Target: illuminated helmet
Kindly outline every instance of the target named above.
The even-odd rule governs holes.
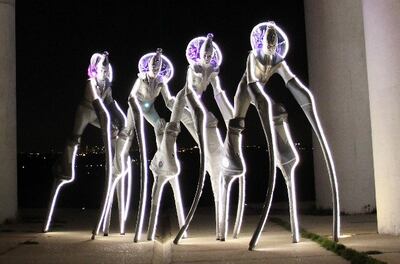
[[[286,35],[283,30],[272,21],[267,21],[269,22],[264,22],[257,25],[252,29],[250,36],[250,40],[251,46],[253,50],[261,49],[267,54],[275,53],[279,55],[282,59],[286,57],[289,47],[289,41]]]
[[[109,54],[106,50],[102,53],[95,53],[91,56],[90,63],[88,69],[88,74],[89,78],[95,78],[102,79],[107,78],[111,83],[113,76],[112,67],[109,61]]]
[[[222,62],[222,54],[220,49],[217,44],[213,40],[213,34],[209,33],[206,37],[200,36],[202,37],[197,37],[191,40],[188,45],[186,49],[186,57],[189,63],[190,64],[201,63],[206,62],[204,63],[210,64],[215,67],[219,67]]]
[[[150,75],[155,78],[155,77],[160,76],[164,82],[168,82],[172,78],[174,73],[174,69],[172,64],[170,60],[166,56],[162,54],[162,49],[158,48],[155,53],[148,53],[142,56],[139,61],[138,66],[139,71],[141,74],[146,73]]]

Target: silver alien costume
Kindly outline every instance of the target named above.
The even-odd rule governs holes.
[[[75,158],[80,142],[81,136],[89,123],[101,129],[103,141],[105,147],[106,163],[105,169],[106,173],[106,185],[103,197],[107,197],[111,186],[112,159],[114,154],[113,145],[119,130],[123,128],[126,118],[117,103],[112,97],[111,84],[113,76],[111,64],[109,62],[107,51],[102,53],[96,53],[92,55],[88,71],[89,78],[84,93],[84,98],[80,103],[75,114],[75,119],[72,134],[67,143],[63,154],[57,161],[53,167],[53,173],[55,177],[48,211],[45,225],[43,231],[48,232],[54,209],[60,189],[66,184],[73,182],[75,177]],[[125,203],[125,198],[119,196],[119,204]]]
[[[154,128],[156,139],[157,147],[160,146],[165,127],[165,120],[159,116],[155,108],[154,103],[157,97],[161,94],[167,107],[171,110],[175,99],[170,94],[168,86],[168,82],[172,79],[174,73],[174,69],[170,60],[162,54],[162,49],[157,49],[156,53],[148,53],[141,57],[138,65],[139,73],[131,91],[128,101],[129,105],[127,126],[121,132],[122,136],[119,137],[116,146],[117,155],[114,161],[114,174],[122,176],[127,173],[131,169],[123,167],[129,155],[129,150],[132,143],[133,131],[136,131],[137,138],[141,155],[142,166],[141,167],[141,193],[140,198],[139,211],[136,223],[136,232],[134,240],[136,242],[140,240],[145,212],[147,196],[147,165],[146,144],[143,129],[143,116]],[[183,225],[184,215],[181,199],[181,195],[177,179],[170,179],[169,181],[173,190],[176,203],[177,213],[179,222]],[[155,177],[153,191],[153,197],[158,184],[165,184],[165,182],[160,182],[159,178]],[[110,198],[108,207],[113,202]]]
[[[200,100],[202,94],[210,83],[213,87],[215,100],[226,122],[232,117],[232,107],[228,101],[221,87],[218,75],[219,71],[219,67],[222,61],[222,55],[218,46],[212,41],[213,35],[209,33],[207,37],[198,37],[193,39],[188,45],[186,51],[186,55],[189,65],[187,72],[186,83],[183,89],[177,94],[170,121],[166,126],[165,133],[159,150],[152,161],[151,168],[154,174],[164,177],[177,177],[179,173],[179,163],[176,157],[176,138],[180,131],[180,122],[181,120],[199,146],[200,154],[200,164],[198,184],[194,200],[186,219],[185,224],[180,230],[174,242],[178,243],[179,239],[184,236],[192,218],[200,198],[205,178],[205,168],[210,176],[214,197],[215,206],[216,234],[218,240],[220,237],[220,213],[219,209],[220,197],[220,173],[222,168],[219,161],[222,157],[223,151],[223,145],[217,125],[218,121],[211,112],[206,111]]]
[[[269,184],[266,199],[260,220],[250,242],[249,250],[254,249],[267,219],[271,204],[275,183],[276,165],[280,168],[287,184],[290,206],[291,222],[293,237],[293,242],[297,242],[299,238],[298,230],[294,178],[294,171],[299,159],[291,138],[287,121],[287,115],[283,106],[274,103],[272,99],[267,95],[268,90],[264,91],[264,87],[272,75],[276,73],[280,75],[307,117],[319,141],[323,151],[331,184],[333,207],[333,237],[336,242],[340,234],[339,202],[337,180],[333,160],[317,114],[315,102],[311,93],[296,77],[290,70],[284,59],[289,48],[289,43],[286,35],[273,21],[259,24],[253,28],[250,38],[252,49],[247,58],[246,70],[238,86],[234,101],[234,117],[229,123],[228,133],[224,144],[223,175],[222,201],[223,218],[222,235],[225,240],[228,221],[227,221],[229,198],[229,189],[233,180],[237,178],[243,178],[245,173],[245,166],[241,150],[241,133],[244,128],[244,120],[250,103],[256,106],[266,137],[269,151]]]

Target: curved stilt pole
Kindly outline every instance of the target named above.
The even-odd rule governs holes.
[[[126,176],[127,178],[126,197],[125,205],[125,209],[124,216],[123,217],[125,222],[126,222],[129,212],[131,199],[132,187],[132,171],[131,164],[132,162],[130,157],[128,155],[127,159],[127,163],[128,167],[127,168],[128,172]]]
[[[136,133],[140,154],[141,165],[140,180],[141,184],[140,187],[140,199],[135,229],[135,233],[134,242],[138,242],[140,240],[142,232],[145,213],[147,196],[147,184],[148,180],[147,165],[147,154],[145,138],[144,129],[143,115],[140,108],[138,103],[135,97],[131,97],[129,100],[130,108],[132,112],[134,120],[134,125]]]
[[[273,196],[273,192],[275,187],[276,174],[275,153],[274,141],[275,136],[271,129],[272,127],[272,105],[268,96],[263,92],[262,87],[259,87],[259,83],[250,83],[249,86],[249,92],[252,99],[256,106],[263,128],[265,136],[266,136],[269,153],[269,179],[267,195],[264,204],[261,217],[254,233],[249,244],[249,250],[253,250],[258,242],[259,238],[264,227],[269,214]]]
[[[338,186],[335,168],[331,152],[323,131],[317,112],[314,98],[310,91],[296,78],[292,78],[286,85],[297,101],[301,107],[309,121],[317,137],[321,147],[323,153],[327,168],[331,186],[332,197],[333,211],[333,240],[338,241],[340,234],[340,214],[339,195]]]
[[[232,184],[236,178],[238,178],[238,176],[236,177],[225,177],[224,176],[222,185],[221,206],[221,212],[222,216],[221,223],[221,241],[225,241],[226,237],[227,237],[229,217],[229,207],[230,195],[230,191]]]
[[[238,201],[236,219],[233,234],[233,238],[237,239],[239,235],[241,228],[244,211],[245,201],[245,177],[243,176],[244,177],[239,177],[238,182],[239,180],[239,197]]]
[[[96,226],[92,232],[92,240],[99,233],[101,226],[105,218],[107,212],[106,210],[107,206],[104,206],[107,204],[112,186],[113,177],[112,172],[112,154],[111,145],[112,147],[111,138],[111,121],[110,116],[106,108],[103,103],[100,99],[93,100],[93,105],[99,120],[102,131],[103,136],[103,140],[106,152],[106,186],[103,195],[103,200],[101,209],[98,220]]]
[[[73,182],[75,178],[75,164],[76,154],[78,147],[78,145],[74,145],[72,150],[71,169],[71,179],[67,180],[65,180],[57,178],[54,180],[53,186],[51,194],[51,199],[49,205],[45,224],[43,228],[43,232],[48,232],[48,231],[50,227],[52,218],[56,204],[59,193],[62,187],[66,184]]]
[[[176,209],[179,226],[179,228],[183,228],[182,227],[185,223],[185,215],[184,213],[182,200],[180,188],[178,178],[177,176],[169,180],[169,182],[171,185],[173,191]],[[185,238],[186,237],[186,233],[182,236]]]
[[[150,216],[148,230],[147,240],[149,240],[153,241],[155,237],[156,228],[157,224],[159,210],[161,198],[162,193],[165,185],[168,180],[168,178],[167,177],[159,176],[155,176],[154,185],[153,183],[152,198]]]
[[[299,162],[299,156],[293,142],[287,120],[287,113],[284,107],[279,104],[275,104],[271,99],[274,115],[273,120],[276,139],[276,154],[277,164],[283,175],[287,187],[289,204],[290,219],[293,243],[299,242],[299,230],[297,210],[297,202],[295,188],[295,170]]]
[[[297,206],[297,202],[295,188],[295,180],[294,175],[287,174],[294,170],[295,166],[292,165],[294,164],[285,164],[281,170],[282,172],[285,176],[288,194],[289,205],[290,215],[290,222],[291,226],[292,238],[293,243],[297,243],[300,241],[299,226],[298,221]]]
[[[221,242],[226,240],[228,227],[230,187],[233,181],[238,178],[239,180],[239,185],[242,181],[244,187],[244,180],[240,179],[245,177],[246,167],[244,161],[241,147],[242,145],[242,136],[241,134],[244,129],[244,118],[236,118],[229,121],[229,124],[226,139],[224,145],[224,157],[222,161],[222,167],[223,165],[221,176],[222,185],[221,192],[220,212],[221,216]],[[236,231],[239,231],[242,217],[242,213],[238,211],[236,224],[235,222]],[[239,196],[238,206],[238,210],[241,210],[241,200]],[[244,188],[241,188],[242,194],[244,193]],[[242,197],[244,203],[244,195]]]
[[[193,92],[187,94],[187,99],[189,106],[193,109],[196,128],[198,134],[199,142],[199,151],[200,159],[199,176],[198,183],[194,199],[190,209],[186,218],[184,226],[180,229],[176,237],[173,242],[174,244],[178,244],[180,240],[187,230],[193,217],[198,205],[201,196],[206,174],[205,165],[205,157],[204,148],[206,139],[205,130],[205,115],[204,110],[200,102],[199,103]]]

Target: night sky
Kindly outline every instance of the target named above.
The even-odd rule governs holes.
[[[190,2],[166,0],[150,1],[64,1],[36,0],[34,1],[17,1],[16,12],[17,69],[18,151],[35,152],[61,151],[72,128],[74,112],[82,96],[87,76],[86,72],[91,54],[105,50],[109,51],[114,71],[113,96],[119,103],[123,109],[127,110],[127,98],[137,74],[137,64],[140,57],[147,52],[152,52],[159,47],[163,48],[165,55],[170,58],[175,67],[175,75],[169,84],[173,96],[184,86],[187,63],[185,56],[186,45],[192,38],[212,32],[223,53],[224,58],[220,73],[221,81],[229,99],[233,102],[236,87],[244,71],[247,54],[250,49],[249,36],[251,30],[256,24],[273,19],[288,35],[290,42],[290,49],[287,57],[287,61],[292,70],[303,82],[308,83],[303,5],[303,1],[206,1]],[[283,82],[277,76],[272,78],[268,86],[276,100],[286,103],[295,140],[311,147],[310,131],[302,112],[284,86]],[[254,144],[265,145],[265,141],[255,108],[251,107],[248,114],[244,136],[244,144]],[[89,126],[82,140],[83,144],[101,144],[101,138],[98,129]],[[211,86],[203,97],[210,110],[220,117],[214,101]],[[163,106],[163,100],[159,98],[156,105],[162,117],[169,119],[169,111]],[[179,139],[182,145],[195,145],[185,131]],[[225,131],[222,121],[219,126]]]

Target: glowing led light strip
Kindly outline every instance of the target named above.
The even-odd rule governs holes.
[[[167,182],[171,179],[178,176],[180,173],[181,169],[180,164],[177,158],[177,155],[172,155],[174,156],[175,164],[177,164],[177,173],[171,176],[167,177],[167,179],[159,186],[159,190],[163,190],[164,187]],[[151,240],[154,240],[155,236],[155,233],[158,221],[159,209],[159,205],[155,213],[155,219],[153,228],[152,226],[151,236]],[[162,196],[162,192],[160,192],[160,193],[157,200],[157,204],[160,204],[161,196]],[[181,209],[183,206],[182,201],[180,198],[178,202],[180,206]],[[177,153],[177,147],[175,142],[174,147],[174,153]],[[181,216],[183,220],[185,218],[184,214],[183,216],[181,211]],[[179,210],[180,209],[176,208],[177,212],[177,214],[180,214]],[[176,199],[176,197],[174,194],[174,199]]]
[[[259,89],[259,90],[267,101],[268,103],[268,119],[271,130],[272,144],[270,144],[275,146],[277,145],[276,140],[276,136],[273,130],[272,131],[273,125],[272,107],[272,103],[270,99],[263,89]],[[254,243],[254,247],[258,242],[261,234],[261,232],[257,235]],[[267,218],[265,218],[262,223],[262,227],[261,230],[264,228]],[[274,164],[272,164],[274,171],[275,171],[276,164],[275,158],[274,160]],[[272,199],[268,202],[270,203],[266,205],[269,209],[270,208],[272,200]],[[276,177],[276,172],[275,172],[274,175],[270,175],[270,177]],[[274,186],[268,186],[268,188],[274,188]],[[269,153],[269,155],[276,155],[273,153]],[[275,182],[272,184],[275,185]]]
[[[129,196],[125,197],[125,175],[129,175],[124,173],[121,182],[122,187],[120,188],[122,189],[121,194],[120,203],[122,214],[120,214],[122,219],[120,219],[120,232],[121,234],[125,233],[125,226],[126,216],[129,212],[129,208],[125,206],[128,204],[128,200],[130,199],[130,189],[129,191],[130,186],[129,179],[128,182],[128,195]],[[116,101],[115,100],[116,107],[120,113],[124,120],[124,127],[128,126],[127,125],[127,118],[122,110]],[[129,142],[129,138],[128,138],[124,145],[123,149],[124,151],[126,150],[126,146]],[[110,203],[112,204],[113,201],[111,199]],[[123,161],[123,157],[121,157],[121,161]],[[126,162],[130,162],[128,158]],[[122,162],[123,166],[124,169],[124,162]],[[107,213],[109,212],[108,210]]]
[[[192,205],[188,214],[186,217],[184,225],[181,228],[177,236],[173,242],[177,244],[182,237],[186,236],[186,232],[193,217],[194,213],[198,206],[194,203],[198,203],[201,196],[202,189],[204,185],[205,175],[203,177],[203,182],[200,184],[204,184],[203,185],[199,193],[198,194],[196,189],[196,195],[193,200]],[[203,148],[206,148],[208,140],[207,139],[206,129],[207,117],[205,109],[202,103],[196,95],[197,95],[193,88],[192,87],[192,83],[189,78],[189,83],[188,88],[192,93],[193,97],[197,104],[200,108],[204,117],[201,127],[202,135],[204,139],[203,142]],[[206,162],[206,156],[205,149],[201,149],[201,153],[203,153],[204,157],[204,162]],[[205,169],[206,164],[203,164],[203,167],[205,171]],[[198,200],[196,202],[196,200],[197,195],[198,196]],[[203,174],[207,173],[204,171]],[[199,138],[199,143],[200,141],[200,136]],[[195,111],[193,111],[194,115]],[[195,206],[194,208],[192,207]]]
[[[44,232],[47,232],[49,229],[50,224],[52,219],[53,213],[56,203],[58,197],[59,191],[63,185],[73,182],[75,178],[75,164],[76,154],[78,147],[78,145],[75,145],[73,151],[71,167],[72,169],[72,176],[70,180],[64,180],[58,185],[54,194],[53,199],[51,204],[49,213]]]
[[[108,145],[107,150],[108,156],[107,156],[109,160],[108,163],[108,180],[106,197],[106,201],[109,199],[110,191],[112,183],[112,162],[111,157],[112,157],[110,133],[111,127],[110,121],[111,121],[109,113],[101,99],[98,96],[95,90],[93,85],[91,85],[92,91],[95,96],[95,100],[99,101],[101,107],[105,113],[107,118],[107,123],[106,128],[107,134],[107,141]],[[103,208],[100,219],[97,226],[95,231],[95,235],[97,235],[98,234],[105,215],[106,214],[105,210],[105,206]],[[96,80],[91,79],[92,84]],[[105,229],[104,224],[103,226],[103,232]]]
[[[243,173],[234,177],[231,178],[225,195],[227,196],[226,200],[225,209],[224,216],[224,231],[223,238],[224,240],[227,236],[229,221],[229,210],[230,192],[233,181],[245,175],[247,170],[246,165],[243,158],[242,145],[242,135],[240,132],[238,139],[238,143],[240,156],[241,162],[243,166]],[[239,220],[238,226],[241,226],[242,222],[242,216]],[[225,201],[220,200],[220,208],[222,208],[222,204],[221,203]],[[245,195],[242,200],[245,201]],[[225,164],[228,165],[229,167],[229,164]],[[225,179],[222,180],[225,181]],[[224,188],[223,191],[225,191]]]
[[[338,199],[333,202],[336,204],[337,210],[337,223],[336,223],[338,227],[336,236],[339,238],[340,236],[340,210],[339,195],[337,179],[335,166],[333,160],[333,159],[330,148],[328,144],[324,133],[321,125],[319,119],[318,111],[317,111],[314,97],[307,87],[306,87],[295,77],[294,77],[296,80],[300,85],[307,93],[310,97],[311,101],[311,105],[313,110],[315,114],[315,118],[317,126],[321,133],[321,137],[323,144],[326,148],[327,152],[328,162],[331,166],[332,167],[332,171],[331,171],[334,184],[335,187],[333,191],[334,191],[337,198]]]
[[[127,196],[126,203],[125,207],[126,209],[124,217],[124,221],[128,220],[127,219],[128,214],[130,206],[131,194],[132,173],[131,164],[131,160],[129,156],[129,154],[127,159],[128,169],[128,179]]]
[[[114,194],[117,183],[122,179],[120,178],[124,178],[127,173],[125,169],[125,165],[123,156],[126,151],[127,146],[129,142],[129,139],[125,141],[123,146],[122,151],[119,155],[120,157],[122,169],[121,168],[121,173],[117,175],[112,184],[112,186],[110,192],[111,193],[107,200],[105,205],[106,207],[106,214],[104,218],[105,219],[107,219],[112,205],[113,201]],[[120,230],[121,233],[124,233],[124,225],[123,220],[126,213],[125,208],[124,210],[125,204],[125,200],[123,199],[124,195],[121,195],[122,216]],[[106,221],[104,221],[103,224],[103,231],[106,227]],[[123,190],[125,188],[124,183],[123,181],[121,182]]]
[[[121,218],[120,221],[120,234],[124,234],[125,232],[125,220],[124,218],[126,210],[125,205],[125,179],[127,178],[124,176],[128,174],[125,174],[121,179],[121,185],[122,185],[120,189],[121,189],[121,197],[120,201],[121,211],[123,212],[120,212],[119,217]]]
[[[140,116],[140,124],[141,124],[139,129],[140,131],[142,141],[141,146],[142,144],[143,151],[142,155],[143,159],[141,162],[144,164],[143,168],[144,170],[143,174],[144,176],[142,180],[143,180],[143,197],[141,197],[141,199],[140,203],[142,203],[141,211],[139,213],[138,217],[140,217],[136,236],[138,240],[140,240],[143,227],[144,218],[146,206],[147,194],[147,177],[148,173],[147,168],[147,156],[146,139],[144,131],[144,129],[143,114],[136,97],[134,95],[134,100],[137,107],[135,107],[139,110]],[[134,116],[133,113],[132,111],[132,116]]]
[[[167,181],[169,180],[165,179],[163,180],[165,181],[161,183],[158,189],[158,190],[160,193],[157,198],[156,204],[158,205],[157,208],[156,213],[155,211],[154,225],[151,230],[151,237],[150,235],[151,240],[154,240],[155,236],[156,229],[158,221],[159,206],[161,199],[162,194],[161,192],[163,189]],[[155,202],[153,201],[152,201],[153,203]],[[153,196],[152,198],[154,198]]]

